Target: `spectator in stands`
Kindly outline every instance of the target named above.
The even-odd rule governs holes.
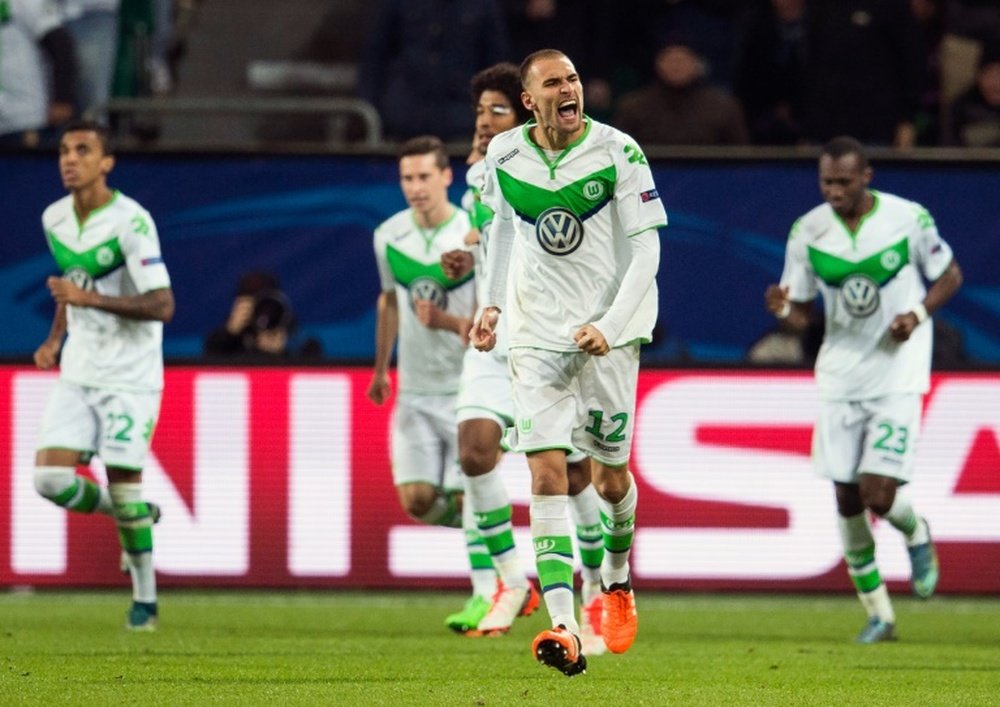
[[[103,106],[109,99],[118,47],[119,35],[119,12],[121,0],[62,0],[68,30],[73,37],[79,73],[76,89],[76,103],[80,113]]]
[[[986,46],[981,56],[975,84],[952,105],[952,144],[970,147],[1000,147],[1000,41]]]
[[[768,145],[796,144],[802,140],[802,125],[806,48],[805,44],[806,26],[805,18],[806,0],[756,0],[746,14],[739,43],[734,80],[735,94],[746,112],[748,126],[754,143]]]
[[[910,148],[916,143],[915,124],[925,66],[920,30],[908,0],[809,0],[807,16],[807,60],[804,125],[806,136],[811,142],[822,143],[839,135],[850,134],[866,144]]]
[[[706,83],[707,70],[704,60],[682,36],[667,42],[656,55],[655,62],[656,79],[645,87],[625,94],[618,102],[613,125],[643,144],[692,145],[744,144],[750,141],[741,106],[729,93]]]
[[[498,0],[382,0],[364,53],[358,88],[360,96],[376,107],[382,118],[385,137],[390,140],[402,140],[422,134],[435,134],[447,141],[468,141],[468,97],[466,88],[473,73],[499,62],[511,59],[503,15]]]
[[[751,345],[747,353],[747,362],[764,365],[812,366],[815,362],[822,341],[824,326],[824,317],[822,311],[812,313],[809,322],[804,331],[793,330],[784,320],[778,320],[771,329]]]
[[[296,321],[289,298],[279,287],[278,279],[272,273],[265,271],[250,271],[240,278],[227,322],[209,334],[205,341],[204,352],[206,356],[234,356],[267,360],[276,360],[301,357],[314,358],[321,355],[321,348],[318,340],[310,339],[298,350],[290,347],[291,339],[296,327]]]
[[[739,13],[746,5],[746,0],[633,0],[627,4],[628,13],[618,12],[624,18],[619,27],[618,51],[625,53],[629,62],[637,69],[638,86],[653,78],[650,70],[654,56],[669,38],[682,35],[693,42],[692,46],[705,63],[712,82],[731,91],[735,43]]]
[[[72,40],[57,6],[45,0],[9,0],[0,4],[5,16],[0,17],[0,145],[33,147],[56,145],[61,127],[74,116],[74,90],[77,79],[77,67]]]
[[[936,145],[941,143],[942,137],[941,113],[942,105],[942,43],[945,33],[945,8],[946,0],[910,0],[911,9],[918,23],[922,40],[922,47],[924,75],[915,123],[917,134],[917,143],[923,145]]]

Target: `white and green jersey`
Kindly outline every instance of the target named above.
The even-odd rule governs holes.
[[[389,218],[374,231],[374,249],[383,292],[396,292],[399,314],[397,361],[400,393],[451,394],[457,392],[465,349],[455,332],[427,328],[415,316],[414,301],[418,299],[430,300],[453,316],[472,317],[474,307],[474,281],[471,273],[459,281],[452,281],[445,276],[440,261],[443,253],[463,247],[464,239],[471,226],[467,213],[454,205],[453,213],[447,221],[433,229],[424,229],[415,222],[412,210],[406,209]]]
[[[506,302],[498,302],[508,320],[509,347],[530,347],[565,352],[579,351],[572,337],[582,325],[598,321],[610,309],[631,261],[630,237],[665,226],[668,219],[643,153],[630,137],[611,127],[587,118],[584,134],[562,152],[546,153],[529,137],[534,121],[494,137],[487,151],[483,201],[495,214],[490,228],[495,247],[502,248],[497,239],[513,237]],[[611,347],[650,340],[657,313],[656,282],[651,277],[619,335],[608,338]],[[501,274],[490,272],[490,299],[506,288],[492,278]]]
[[[114,297],[134,296],[170,286],[170,279],[162,257],[156,227],[149,213],[134,200],[116,191],[108,203],[89,214],[83,223],[79,223],[69,195],[50,205],[43,213],[42,222],[48,245],[62,274],[83,289]],[[97,309],[69,305],[67,309],[67,337],[60,360],[60,375],[64,380],[84,386],[127,391],[157,391],[163,388],[162,322],[130,319]]]
[[[872,192],[876,203],[852,233],[828,203],[816,207],[793,224],[787,247],[782,285],[788,286],[790,300],[798,302],[812,301],[821,292],[825,311],[825,334],[816,364],[816,378],[823,400],[867,400],[897,393],[922,393],[928,391],[933,329],[929,320],[916,328],[907,342],[893,341],[888,330],[893,319],[920,304],[926,293],[924,278],[933,281],[942,275],[952,260],[952,250],[940,237],[931,215],[920,205],[887,193]]]

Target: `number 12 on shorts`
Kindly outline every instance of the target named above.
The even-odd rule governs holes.
[[[589,415],[591,419],[591,424],[584,430],[599,440],[615,443],[625,441],[624,431],[628,421],[629,413],[621,412],[611,415],[608,419],[608,426],[612,430],[606,435],[601,432],[604,422],[605,412],[598,410],[590,410]]]

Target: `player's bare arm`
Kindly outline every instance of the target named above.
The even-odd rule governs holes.
[[[101,294],[95,291],[84,290],[68,279],[52,276],[46,282],[54,300],[60,304],[99,309],[125,318],[143,321],[160,321],[166,323],[172,319],[175,309],[175,303],[171,288],[161,288],[137,295],[116,297]]]
[[[388,373],[391,356],[398,332],[398,304],[395,292],[391,291],[383,291],[378,298],[376,306],[376,337],[375,356],[373,376],[367,391],[367,397],[376,404],[381,405],[391,396],[392,391]]]
[[[961,286],[963,279],[963,275],[956,261],[952,260],[945,272],[931,285],[920,307],[915,310],[897,315],[890,326],[890,334],[894,340],[901,342],[909,339],[915,329],[929,317],[951,299]]]
[[[574,340],[579,348],[584,352],[591,355],[602,356],[608,353],[610,346],[601,331],[596,328],[593,324],[587,324],[578,329],[574,336]]]
[[[42,370],[48,370],[57,364],[67,327],[66,310],[64,304],[57,304],[49,334],[45,341],[34,351],[33,358],[36,367]]]
[[[812,302],[792,302],[788,296],[788,287],[775,284],[771,284],[766,289],[764,298],[767,311],[777,318],[783,320],[786,327],[791,330],[800,333],[806,330],[810,322],[812,307]]]
[[[473,325],[470,334],[470,342],[477,350],[486,352],[492,350],[496,344],[496,326],[498,322],[500,314],[500,309],[494,306],[485,307]]]

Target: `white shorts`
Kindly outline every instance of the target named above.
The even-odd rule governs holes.
[[[161,391],[147,392],[125,392],[85,387],[59,380],[49,397],[43,418],[38,449],[66,449],[80,451],[84,460],[96,453],[106,466],[139,471],[143,468],[157,420],[162,395]]]
[[[455,415],[456,395],[426,395],[400,394],[392,415],[391,438],[391,458],[394,484],[398,486],[409,483],[422,482],[450,491],[458,491],[463,488],[460,468],[458,463],[457,430]]]
[[[457,402],[457,422],[461,422],[474,419],[492,419],[502,430],[513,424],[514,415],[511,378],[506,360],[470,347],[464,355],[462,372]]]
[[[819,475],[841,483],[857,483],[859,475],[863,473],[895,478],[904,483],[911,480],[921,420],[921,394],[898,394],[871,400],[850,402],[834,401],[822,403],[819,418],[814,429],[812,454],[814,470]]]
[[[516,450],[522,452],[563,449],[569,453],[578,450],[604,464],[616,466],[628,464],[633,436],[635,403],[639,361],[639,345],[612,349],[606,356],[593,356],[580,352],[565,353],[523,348],[512,349],[510,354],[515,412]]]

